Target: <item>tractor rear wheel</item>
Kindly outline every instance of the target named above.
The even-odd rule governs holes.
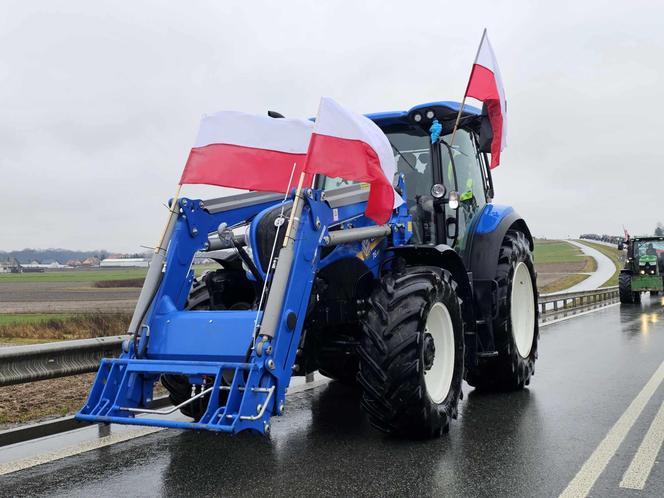
[[[517,390],[529,385],[530,379],[534,372],[534,365],[538,355],[538,341],[539,337],[536,277],[531,249],[528,241],[522,232],[509,229],[501,245],[495,277],[498,286],[497,293],[498,313],[492,324],[495,348],[497,355],[478,359],[478,364],[468,368],[466,380],[470,385],[482,390],[501,391]]]
[[[449,272],[439,268],[419,266],[407,267],[384,274],[370,296],[362,320],[363,331],[359,346],[360,368],[358,380],[363,390],[362,404],[373,426],[387,433],[416,438],[436,437],[448,431],[450,420],[457,417],[457,407],[461,392],[464,356],[463,327],[460,301],[456,292],[456,283]]]
[[[626,272],[621,272],[619,275],[619,290],[620,302],[623,304],[634,304],[640,302],[640,293],[632,291],[631,287],[632,275]]]

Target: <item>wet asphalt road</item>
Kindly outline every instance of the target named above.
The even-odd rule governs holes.
[[[614,307],[542,328],[537,372],[529,389],[511,394],[477,394],[466,386],[459,419],[454,422],[448,435],[436,440],[420,442],[406,441],[383,436],[369,426],[359,406],[359,394],[334,383],[288,397],[286,416],[274,419],[271,440],[251,435],[229,436],[169,430],[0,477],[0,496],[195,496],[507,496],[512,497],[559,496],[664,360],[664,308],[660,299],[651,301],[646,297],[640,306]],[[664,399],[664,383],[651,398],[591,490],[590,497],[664,497],[664,453],[661,449],[643,491],[621,489],[619,484]]]

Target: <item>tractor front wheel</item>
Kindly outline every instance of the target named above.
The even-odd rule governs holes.
[[[456,284],[449,272],[436,267],[403,267],[388,273],[380,279],[370,297],[362,321],[363,331],[359,347],[360,367],[358,381],[363,390],[362,404],[373,426],[387,433],[416,438],[436,437],[448,431],[450,420],[457,417],[457,407],[461,392],[464,358],[463,327],[460,302],[456,292]]]
[[[632,291],[631,285],[632,279],[632,274],[625,272],[621,272],[619,276],[619,292],[620,302],[623,304],[635,304],[640,302],[640,293]]]

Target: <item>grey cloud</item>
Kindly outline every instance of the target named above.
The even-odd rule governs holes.
[[[528,220],[536,235],[558,237],[589,231],[619,233],[623,223],[634,232],[651,231],[661,214],[661,131],[664,35],[660,26],[664,8],[653,2],[472,2],[265,2],[100,2],[46,1],[5,2],[0,22],[0,195],[9,209],[0,213],[1,249],[56,246],[134,251],[140,244],[153,244],[165,218],[162,204],[173,192],[202,113],[228,108],[261,113],[273,108],[291,116],[311,116],[321,95],[331,95],[359,112],[405,109],[420,102],[461,97],[482,28],[487,26],[501,66],[509,102],[510,134],[502,165],[495,172],[497,202],[513,204]],[[186,187],[190,195],[209,195],[212,189]],[[638,197],[626,201],[628,192]]]

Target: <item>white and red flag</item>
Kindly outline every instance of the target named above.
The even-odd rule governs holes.
[[[490,166],[492,169],[500,164],[500,153],[506,146],[507,118],[507,107],[502,79],[495,55],[490,43],[485,28],[478,50],[464,97],[472,97],[485,103],[493,135],[491,146],[491,162]]]
[[[388,221],[394,208],[402,204],[403,200],[394,190],[392,182],[396,169],[395,159],[389,140],[379,127],[370,119],[346,109],[329,97],[322,97],[307,155],[306,172],[312,174],[323,174],[329,177],[338,177],[350,181],[369,182],[370,190],[365,215],[380,225]]]
[[[309,143],[313,126],[311,121],[298,119],[274,118],[231,111],[222,111],[217,113],[203,116],[195,144],[191,151],[180,180],[180,184],[206,184],[250,190],[286,193],[289,189],[291,178],[297,179],[305,167],[305,157]]]

